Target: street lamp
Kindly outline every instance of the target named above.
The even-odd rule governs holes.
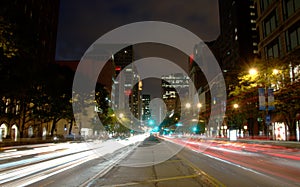
[[[226,138],[227,136],[227,125],[224,125],[223,130],[224,128],[225,134],[224,134]]]
[[[266,73],[263,74],[263,79],[264,79],[262,88],[258,88],[259,98],[259,110],[261,110],[265,111],[266,132],[267,138],[269,138],[269,127],[271,119],[269,113],[269,111],[274,110],[274,105],[272,104],[274,101],[273,89],[271,88],[272,86],[272,81],[270,80],[270,76],[272,75],[276,75],[280,72],[279,71],[278,69],[273,69],[271,75],[268,71],[268,66],[267,69]],[[254,70],[257,70],[253,68],[249,70],[249,73],[251,76],[259,74],[258,73],[258,72]]]
[[[197,109],[198,107],[200,109],[202,106],[201,102],[200,104],[199,102],[197,105]]]
[[[185,107],[188,109],[191,108],[191,104],[190,103],[186,103]]]
[[[273,69],[273,74],[276,75],[280,72],[279,71],[278,69]]]
[[[239,108],[239,105],[235,103],[233,106],[235,110],[236,109]]]
[[[244,127],[244,136],[246,136],[247,126],[248,125],[244,125],[243,129]]]
[[[257,75],[258,72],[257,71],[255,68],[251,68],[249,71],[249,74],[252,76]]]

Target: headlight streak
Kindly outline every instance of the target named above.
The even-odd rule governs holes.
[[[143,140],[146,137],[141,135],[139,136],[134,136],[127,140],[122,140],[118,142],[111,141],[103,142],[100,144],[92,142],[88,144],[87,143],[83,144],[86,146],[79,146],[80,149],[78,149],[78,144],[68,144],[54,145],[50,148],[54,151],[64,149],[58,153],[56,152],[45,154],[45,149],[36,149],[33,154],[39,154],[32,158],[18,161],[10,163],[1,164],[0,167],[3,172],[0,173],[0,184],[8,184],[12,186],[24,185],[24,184],[28,185],[48,177],[79,165],[86,162],[103,156],[106,160],[105,155],[111,153],[127,146]],[[26,151],[24,155],[29,156],[30,154]],[[17,153],[20,151],[16,151],[15,154],[22,155]],[[105,162],[109,162],[112,160],[108,160]],[[100,156],[99,152],[103,153]]]

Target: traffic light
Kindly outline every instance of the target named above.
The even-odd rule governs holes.
[[[175,125],[178,127],[183,126],[182,123],[181,124],[180,122]]]
[[[148,124],[152,126],[153,124],[154,126],[154,120],[152,119],[151,118],[148,122]]]

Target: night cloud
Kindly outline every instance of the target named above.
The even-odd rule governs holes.
[[[134,22],[141,21],[164,21],[179,25],[191,31],[205,41],[210,41],[216,39],[219,34],[219,25],[218,2],[217,0],[190,0],[186,1],[176,0],[159,0],[161,1],[147,0],[140,1],[138,0],[116,0],[112,1],[106,0],[61,0],[60,16],[57,43],[57,47],[56,60],[79,60],[85,51],[94,41],[107,32],[120,26]]]

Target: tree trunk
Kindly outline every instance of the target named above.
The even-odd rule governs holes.
[[[71,134],[72,133],[73,121],[74,120],[71,120],[69,130],[69,134]]]
[[[296,132],[296,127],[295,123],[296,122],[292,123],[288,126],[289,128],[290,135],[289,138],[290,141],[297,141]]]
[[[23,138],[24,136],[24,129],[26,122],[26,103],[23,99],[23,101],[21,101],[21,109],[22,107],[21,112],[21,118],[19,126],[20,126],[19,129],[20,134],[20,138]]]
[[[56,131],[56,126],[57,122],[61,119],[57,118],[59,119],[55,118],[54,118],[52,122],[51,132],[51,136],[55,135],[54,134],[55,129]]]

